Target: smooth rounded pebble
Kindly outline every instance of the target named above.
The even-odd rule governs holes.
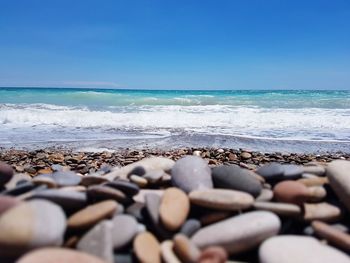
[[[227,262],[228,256],[227,252],[221,247],[217,246],[210,246],[212,247],[208,247],[203,250],[198,261],[198,263],[223,263]]]
[[[109,200],[114,200],[120,203],[126,203],[130,202],[130,200],[122,191],[105,186],[101,185],[93,185],[88,188],[86,192],[89,200],[93,200],[94,202],[99,201]]]
[[[0,162],[0,186],[4,186],[6,183],[10,181],[14,173],[14,172],[11,166],[3,162]]]
[[[92,255],[74,250],[65,248],[41,248],[43,249],[38,249],[30,252],[22,256],[16,263],[76,263],[80,262],[85,263],[106,263],[106,262]]]
[[[201,228],[201,224],[199,220],[195,219],[188,219],[182,226],[180,230],[180,232],[188,237],[190,237],[197,231]]]
[[[57,246],[61,245],[63,241],[63,237],[66,227],[66,217],[62,209],[53,203],[43,200],[34,200],[32,201],[24,202],[5,212],[0,218],[0,255],[19,255],[27,250],[44,246]]]
[[[277,215],[284,216],[299,216],[301,213],[301,208],[298,206],[293,204],[285,203],[268,202],[256,201],[253,206],[257,210],[261,210],[270,211],[277,214]]]
[[[240,191],[221,189],[210,189],[206,190],[198,190],[190,192],[189,196],[191,203],[203,207],[221,210],[225,210],[236,211],[246,209],[252,206],[254,202],[254,198],[250,194]]]
[[[117,180],[115,181],[109,182],[105,184],[106,186],[111,187],[118,190],[122,191],[124,193],[129,196],[134,196],[138,194],[140,190],[139,186],[131,182],[119,180]]]
[[[144,232],[137,235],[133,242],[134,254],[135,252],[136,257],[140,263],[160,263],[161,261],[161,252],[160,245],[157,239],[149,232]]]
[[[261,263],[309,263],[327,263],[331,262],[344,263],[350,263],[350,258],[346,254],[330,246],[324,245],[314,238],[310,237],[290,235],[283,235],[270,238],[261,245],[259,249],[259,257]]]
[[[284,174],[284,169],[282,165],[278,163],[270,163],[258,168],[258,170],[256,172],[267,180],[277,180],[282,178]]]
[[[169,240],[167,240],[161,243],[161,252],[162,258],[165,263],[181,263],[181,262],[174,252],[173,245],[173,241]]]
[[[248,170],[249,169],[244,169],[236,165],[222,165],[216,167],[212,169],[212,177],[215,188],[220,188],[236,190],[246,192],[254,196],[255,197],[259,195],[262,189],[261,184],[252,171]]]
[[[108,180],[106,177],[102,176],[101,176],[92,175],[82,176],[80,184],[87,187],[93,185],[98,185],[109,181]]]
[[[340,218],[341,214],[341,210],[338,207],[325,202],[321,203],[319,203],[313,204],[305,203],[304,206],[304,220],[309,221],[318,220],[326,222],[331,222],[335,221]]]
[[[197,262],[199,258],[201,253],[199,249],[188,239],[188,237],[182,234],[177,234],[173,239],[174,244],[173,248],[175,253],[179,259],[183,262],[188,263],[193,263]]]
[[[160,219],[166,229],[174,231],[180,228],[185,221],[188,215],[190,208],[190,203],[188,198],[186,194],[178,188],[173,187],[165,190],[160,203],[159,212]]]
[[[326,174],[329,180],[329,182],[331,186],[335,193],[346,207],[347,207],[348,211],[350,211],[350,178],[349,174],[350,168],[350,161],[340,160],[335,160],[337,161],[333,161],[329,164],[328,165],[326,169]]]
[[[176,162],[171,171],[173,185],[181,189],[186,192],[190,192],[194,190],[204,189],[208,189],[213,188],[213,184],[211,174],[211,170],[206,162],[202,158],[195,156],[186,156],[177,161]]]
[[[256,201],[270,201],[272,200],[274,195],[272,190],[264,188],[263,188],[259,196],[257,198],[256,196]]]
[[[302,166],[293,164],[283,164],[284,173],[283,174],[283,178],[287,180],[292,180],[300,178],[302,176],[303,170]]]
[[[205,227],[196,232],[191,239],[193,243],[200,248],[204,248],[210,246],[223,246],[229,254],[233,254],[246,251],[257,246],[263,241],[268,238],[275,235],[279,232],[281,225],[280,219],[273,213],[265,211],[253,211],[255,212],[250,212],[233,217]]]
[[[56,182],[59,186],[71,186],[78,185],[81,181],[82,177],[71,171],[58,171],[60,172],[55,172],[52,174],[51,175],[52,177]]]
[[[77,212],[69,217],[67,222],[68,228],[73,229],[84,229],[88,228],[92,226],[101,220],[107,218],[111,217],[115,212],[118,206],[118,203],[112,200],[106,200],[108,201],[103,201],[89,206]]]
[[[0,196],[0,216],[9,209],[10,209],[15,206],[19,204],[20,204],[20,200],[19,200],[16,198],[9,196]]]
[[[320,221],[312,221],[312,226],[317,236],[326,240],[330,243],[344,250],[345,251],[350,252],[350,235],[334,227]]]
[[[113,245],[114,249],[118,249],[123,247],[132,241],[138,231],[138,224],[136,220],[133,216],[127,215],[116,215],[111,221],[113,225],[112,235]]]
[[[292,181],[288,180],[289,181],[284,181],[277,184],[275,186],[273,190],[274,192],[274,198],[279,202],[290,203],[298,205],[301,205],[308,200],[309,196],[309,192],[307,187],[304,185],[296,181]]]
[[[113,225],[110,221],[104,220],[97,224],[91,229],[86,233],[85,233],[79,241],[76,246],[77,250],[85,252],[95,256],[102,259],[107,262],[113,263],[113,250],[112,233]]]

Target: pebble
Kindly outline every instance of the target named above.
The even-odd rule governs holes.
[[[38,185],[46,185],[48,189],[49,188],[55,188],[57,187],[57,183],[56,182],[53,178],[46,176],[35,176],[31,181],[33,184]]]
[[[163,224],[165,228],[171,231],[174,231],[180,228],[185,221],[188,215],[190,208],[190,203],[188,198],[186,194],[178,188],[172,187],[165,190],[160,203],[159,212],[160,219]]]
[[[313,202],[319,202],[326,197],[327,193],[324,187],[320,186],[311,186],[313,187],[308,187],[309,195],[308,200],[306,201]]]
[[[322,203],[313,204],[305,203],[304,206],[304,220],[309,221],[318,220],[326,222],[332,222],[338,220],[341,216],[341,210],[337,207],[328,203],[324,202]]]
[[[32,200],[19,204],[3,213],[0,219],[0,256],[17,256],[29,249],[38,248],[44,246],[60,246],[63,242],[63,237],[66,227],[66,217],[62,209],[58,206],[48,201],[40,200]]]
[[[200,206],[213,209],[224,210],[237,211],[247,209],[252,206],[254,202],[254,198],[250,194],[240,191],[221,189],[211,189],[207,190],[198,190],[190,192],[189,197],[191,203]]]
[[[106,262],[112,263],[114,262],[113,249],[112,233],[113,225],[110,221],[104,220],[95,225],[92,229],[82,236],[77,245],[77,250],[90,254],[102,259]]]
[[[272,200],[274,196],[273,191],[269,189],[263,188],[259,196],[257,198],[256,196],[256,201],[270,201]]]
[[[155,184],[156,184],[161,180],[163,175],[164,175],[164,171],[162,170],[149,170],[151,171],[146,171],[148,172],[144,174],[143,177],[144,178],[146,179],[148,183]]]
[[[111,217],[115,212],[118,206],[118,203],[112,200],[106,200],[108,201],[103,201],[89,206],[75,213],[68,218],[67,224],[69,229],[76,230],[86,229],[91,227],[98,222],[104,219]]]
[[[310,237],[291,235],[283,235],[281,236],[272,237],[268,239],[260,246],[259,253],[259,258],[261,263],[296,263],[294,262],[303,263],[327,263],[331,262],[344,263],[350,263],[350,258],[346,254],[332,247],[320,243],[317,239]]]
[[[71,191],[64,191],[60,189],[48,189],[43,191],[35,192],[31,197],[31,199],[44,199],[52,202],[62,207],[65,211],[69,213],[74,212],[81,209],[86,206],[87,202],[87,197],[86,193],[77,192]]]
[[[324,176],[326,172],[326,171],[325,167],[317,164],[312,164],[314,165],[309,165],[303,166],[303,173],[308,173],[313,174],[319,176]]]
[[[9,196],[1,196],[0,194],[0,216],[5,212],[10,209],[21,203],[19,199]]]
[[[182,226],[180,230],[180,232],[188,237],[190,237],[201,228],[201,222],[199,220],[195,219],[188,219]]]
[[[133,200],[140,203],[145,204],[145,198],[147,194],[155,194],[161,197],[164,193],[164,190],[152,189],[141,189],[139,193],[133,197]]]
[[[273,213],[265,211],[255,211],[242,214],[205,227],[196,232],[191,238],[192,242],[200,248],[204,248],[210,246],[222,246],[230,254],[234,254],[246,251],[259,245],[263,241],[268,238],[275,235],[279,232],[281,225],[279,218]]]
[[[30,181],[32,177],[27,174],[19,173],[15,173],[10,180],[5,185],[6,189],[11,189],[16,187],[17,183],[23,180],[28,181]]]
[[[329,182],[331,186],[335,193],[346,207],[347,207],[348,211],[350,211],[350,178],[349,174],[350,168],[350,161],[340,160],[336,160],[334,161],[333,161],[329,164],[328,165],[326,169],[326,174],[329,180]]]
[[[287,180],[289,181],[284,181],[277,184],[275,186],[273,190],[274,192],[274,197],[278,202],[293,203],[291,204],[301,205],[305,202],[306,202],[309,196],[309,192],[307,187],[299,182],[295,181]]]
[[[93,200],[94,202],[99,201],[110,200],[108,199],[114,200],[120,203],[130,203],[131,199],[127,197],[124,193],[119,190],[109,187],[101,185],[93,185],[88,188],[86,192],[89,200]]]
[[[261,192],[262,188],[261,184],[252,171],[242,168],[236,165],[221,165],[223,166],[218,166],[212,169],[212,177],[215,188],[222,188],[243,191],[248,193],[254,196],[254,197],[258,196]]]
[[[80,184],[87,187],[93,185],[99,185],[103,183],[108,182],[108,179],[106,177],[93,175],[82,176]]]
[[[105,184],[106,186],[111,187],[115,189],[119,190],[123,192],[127,195],[131,197],[136,195],[139,193],[140,189],[138,185],[131,182],[119,180],[114,181],[110,182],[109,182]]]
[[[137,235],[134,240],[133,243],[134,252],[136,257],[140,263],[161,263],[161,252],[160,245],[157,239],[149,232],[144,232]]]
[[[4,186],[7,183],[12,179],[14,172],[11,166],[3,162],[0,162],[0,187]]]
[[[350,252],[350,235],[334,227],[320,221],[312,221],[312,226],[316,234],[320,237],[326,240],[330,243],[333,244],[346,252]]]
[[[138,186],[142,188],[146,187],[148,183],[148,181],[144,178],[140,176],[132,174],[129,178],[131,182],[135,183]]]
[[[68,263],[73,262],[80,263],[78,262],[91,263],[106,263],[105,261],[89,254],[70,249],[64,248],[44,248],[38,249],[33,251],[26,254],[17,261],[17,263]]]
[[[155,194],[147,194],[145,197],[145,204],[147,212],[153,224],[156,226],[159,224],[159,209],[161,201],[161,197],[159,195]]]
[[[173,185],[179,188],[188,193],[194,190],[213,188],[213,184],[211,176],[211,170],[207,164],[202,158],[195,156],[186,156],[176,162],[171,171]]]
[[[113,225],[112,234],[113,248],[115,249],[119,249],[125,246],[131,242],[136,235],[138,231],[138,224],[134,217],[129,215],[116,215],[112,220],[112,227]]]
[[[221,221],[228,218],[233,215],[232,214],[231,211],[211,211],[208,213],[206,213],[199,218],[201,225],[205,226],[211,224]]]
[[[258,201],[254,203],[253,207],[257,210],[262,210],[274,212],[276,214],[280,216],[295,217],[301,215],[301,209],[299,206],[292,204],[286,203],[266,202]]]
[[[284,171],[283,176],[284,179],[289,180],[293,179],[292,180],[300,178],[302,176],[303,170],[302,166],[298,165],[290,164],[284,164],[283,167]]]
[[[182,234],[176,234],[173,240],[174,243],[173,248],[175,253],[180,260],[185,263],[195,263],[197,262],[199,258],[201,253],[199,249],[188,239],[188,237]]]
[[[202,250],[202,252],[198,261],[198,263],[228,263],[227,258],[228,260],[228,255],[226,251],[221,247],[217,246],[211,246]],[[235,262],[238,263],[240,262]]]
[[[55,172],[50,176],[56,181],[57,185],[62,186],[71,186],[78,185],[81,181],[82,177],[71,171],[58,171],[60,172]]]
[[[322,186],[326,184],[328,184],[328,178],[326,177],[314,177],[312,178],[304,178],[297,180],[299,182],[305,185],[306,186],[310,187],[315,186]]]
[[[269,163],[271,164],[267,164],[259,168],[258,169],[256,172],[267,180],[277,180],[282,178],[284,174],[284,168],[281,164],[277,163]]]
[[[163,262],[168,263],[181,263],[181,262],[177,256],[175,254],[173,248],[173,241],[169,240],[167,240],[161,243],[161,253],[163,261]]]

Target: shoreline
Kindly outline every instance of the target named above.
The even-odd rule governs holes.
[[[216,166],[222,164],[235,164],[245,168],[253,170],[266,163],[275,162],[293,164],[305,164],[311,162],[317,162],[326,163],[337,159],[350,160],[350,154],[344,153],[311,154],[309,153],[283,153],[279,152],[269,153],[239,149],[219,148],[188,148],[190,147],[166,150],[149,148],[139,149],[124,148],[113,151],[91,152],[86,151],[82,152],[58,148],[51,148],[32,150],[0,149],[0,161],[4,161],[13,166],[14,170],[19,173],[25,172],[33,176],[50,172],[52,171],[52,165],[58,165],[67,166],[72,170],[84,174],[93,173],[99,170],[102,166],[121,167],[151,156],[162,156],[176,161],[186,155],[196,155],[201,157],[208,162],[209,166]]]

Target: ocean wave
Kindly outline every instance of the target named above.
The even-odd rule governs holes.
[[[127,107],[122,110],[90,110],[85,107],[72,107],[43,104],[25,105],[6,104],[0,106],[0,124],[7,129],[29,129],[33,127],[61,127],[81,129],[111,129],[128,130],[137,129],[151,132],[162,130],[179,130],[217,134],[264,137],[268,138],[332,140],[350,140],[350,109],[321,109],[317,108],[299,109],[290,109],[278,108],[271,109],[255,107],[242,107],[222,105],[194,106],[140,106]]]

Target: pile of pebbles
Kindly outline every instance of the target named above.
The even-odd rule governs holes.
[[[209,166],[199,153],[193,152],[175,161],[164,157],[148,157],[121,167],[104,166],[92,172],[83,174],[72,171],[66,166],[55,164],[45,173],[40,173],[33,177],[25,173],[15,173],[12,167],[4,162],[0,164],[0,262],[38,263],[79,262],[97,263],[102,262],[185,263],[260,262],[266,263],[303,262],[350,262],[349,212],[350,208],[350,160],[336,160],[329,162],[310,162],[303,165],[272,162],[250,169],[234,164]]]

